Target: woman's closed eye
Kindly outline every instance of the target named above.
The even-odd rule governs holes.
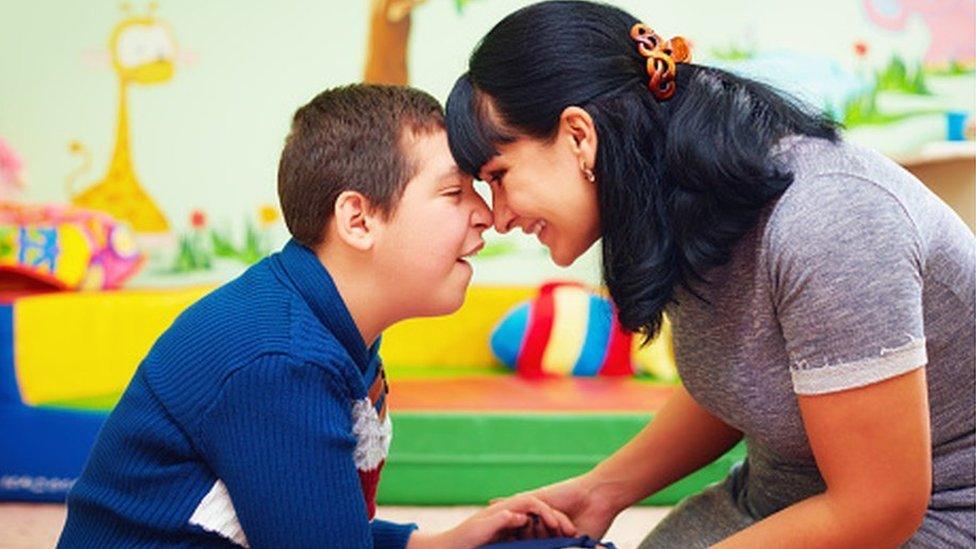
[[[489,173],[487,182],[492,185],[502,186],[502,180],[505,174],[505,170],[498,170]]]

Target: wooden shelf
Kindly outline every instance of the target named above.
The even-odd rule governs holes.
[[[926,144],[916,151],[901,155],[892,155],[893,159],[906,168],[912,168],[926,165],[969,160],[976,160],[976,141],[944,141]]]

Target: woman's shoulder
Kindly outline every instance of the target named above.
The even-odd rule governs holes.
[[[933,217],[930,213],[939,207],[939,202],[914,176],[877,152],[847,142],[793,137],[792,142],[781,146],[778,159],[782,168],[791,172],[794,180],[784,193],[770,205],[762,236],[767,259],[773,265],[786,257],[811,259],[857,249],[864,241],[888,248],[913,249],[922,254]]]
[[[909,172],[889,158],[874,150],[840,138],[836,141],[812,137],[791,135],[784,138],[776,145],[771,153],[771,160],[777,168],[785,170],[793,175],[793,183],[783,195],[784,199],[811,199],[820,194],[826,199],[850,193],[887,194],[897,198],[926,190],[924,185]]]
[[[773,233],[784,227],[795,229],[801,223],[809,231],[846,230],[850,225],[871,222],[896,221],[916,230],[926,208],[938,207],[937,200],[918,179],[888,158],[873,150],[841,140],[834,142],[823,139],[798,136],[790,136],[782,141],[773,152],[772,158],[779,168],[789,171],[794,179],[791,184],[772,206],[766,233]]]

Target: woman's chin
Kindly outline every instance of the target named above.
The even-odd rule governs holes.
[[[549,249],[552,262],[560,267],[568,267],[574,263],[579,254],[569,254],[563,250],[555,249],[550,247]]]
[[[582,246],[578,245],[560,246],[558,242],[555,242],[551,245],[547,245],[552,262],[560,267],[569,267],[581,256],[585,253],[599,240],[595,239]]]

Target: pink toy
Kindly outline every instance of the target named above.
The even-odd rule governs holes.
[[[0,138],[0,197],[7,195],[11,195],[23,189],[23,163],[20,157],[7,143],[3,138]]]
[[[21,287],[11,281],[21,277],[27,277],[56,289],[69,290],[86,289],[97,290],[118,288],[138,271],[144,262],[144,256],[137,248],[130,229],[105,213],[60,205],[27,205],[9,202],[0,202],[0,289],[6,286]]]

